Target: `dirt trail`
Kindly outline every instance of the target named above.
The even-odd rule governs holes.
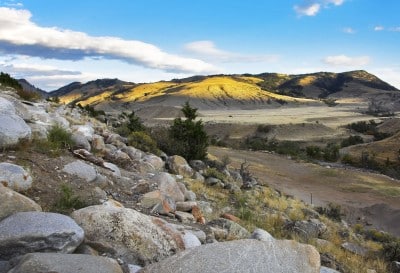
[[[305,162],[297,162],[284,156],[260,152],[235,150],[217,147],[210,147],[208,152],[220,158],[226,155],[231,159],[233,167],[239,168],[240,164],[246,160],[250,165],[250,169],[259,182],[270,186],[287,194],[302,200],[307,203],[311,203],[311,193],[313,198],[312,203],[318,206],[332,202],[338,204],[347,209],[348,220],[352,222],[361,217],[367,222],[376,227],[400,236],[400,196],[400,181],[378,174],[357,170],[322,166]]]

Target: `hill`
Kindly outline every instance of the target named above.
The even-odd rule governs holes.
[[[30,83],[25,79],[18,79],[18,83],[22,86],[23,90],[27,92],[33,92],[39,94],[40,96],[45,98],[46,97],[49,95],[48,92],[45,91],[41,89],[36,87]]]
[[[361,103],[365,104],[373,100],[378,100],[378,104],[382,104],[391,109],[400,109],[400,91],[366,71],[352,71],[341,73],[331,73],[325,72],[297,75],[289,75],[272,73],[231,75],[196,76],[182,79],[138,84],[123,82],[116,79],[96,80],[85,84],[73,83],[51,93],[52,96],[59,96],[63,103],[79,103],[83,105],[89,104],[106,111],[113,109],[133,108],[137,109],[142,107],[161,104],[165,107],[180,107],[186,100],[199,109],[240,109],[275,108],[284,105],[296,106],[307,105],[323,105],[323,102],[332,102],[336,100],[343,103]]]

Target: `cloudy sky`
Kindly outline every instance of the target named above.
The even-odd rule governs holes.
[[[74,81],[84,82],[100,78],[115,78],[135,82],[147,82],[198,75],[216,74],[277,72],[291,74],[325,71],[339,72],[360,69],[367,70],[400,89],[400,1],[392,0],[207,0],[198,1],[178,0],[65,0],[49,1],[27,0],[0,0],[0,70],[18,78],[25,78],[36,86],[50,91]]]

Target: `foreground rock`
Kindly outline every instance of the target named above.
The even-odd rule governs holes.
[[[11,102],[3,98],[0,98],[0,148],[8,148],[6,147],[14,146],[18,144],[20,140],[25,139],[30,139],[31,135],[31,130],[30,128],[21,117],[17,115],[14,107]]]
[[[0,183],[0,221],[8,216],[18,212],[29,211],[42,211],[42,208],[36,203],[32,200],[8,188],[3,186]]]
[[[23,256],[17,265],[7,273],[27,273],[25,272],[36,273],[50,272],[65,273],[77,272],[84,273],[121,273],[123,272],[120,266],[115,260],[108,258],[95,256],[76,254],[39,253],[35,253],[31,254],[27,254]]]
[[[63,171],[69,174],[78,176],[79,177],[87,181],[87,182],[91,182],[95,180],[97,178],[97,174],[96,169],[92,166],[86,163],[79,160],[72,162],[64,166]]]
[[[168,232],[155,222],[153,218],[131,209],[113,206],[96,205],[78,210],[72,213],[72,216],[75,220],[85,231],[85,238],[87,243],[101,252],[106,253],[114,257],[119,257],[127,263],[144,265],[149,263],[158,261],[176,253],[179,249],[178,245],[174,238]]]
[[[20,166],[13,164],[5,162],[1,163],[0,164],[0,183],[7,187],[8,187],[16,191],[22,191],[27,190],[31,188],[32,182],[32,178],[26,170],[25,170]]]
[[[320,273],[320,262],[319,255],[315,248],[311,246],[297,243],[293,241],[278,241],[264,242],[256,240],[239,240],[234,241],[204,245],[181,252],[162,261],[148,266],[144,268],[143,273],[195,273],[218,272],[242,273],[245,272],[268,272],[291,273],[295,272],[308,273]]]
[[[49,252],[72,253],[80,244],[83,240],[84,236],[83,230],[69,217],[61,214],[40,212],[19,212],[8,217],[0,222],[0,260],[6,260],[23,254],[35,252]]]

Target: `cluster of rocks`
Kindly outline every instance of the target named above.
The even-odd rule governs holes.
[[[39,204],[23,195],[35,182],[26,168],[7,162],[0,163],[0,273],[37,272],[249,272],[335,272],[320,266],[320,256],[314,247],[293,241],[277,240],[265,231],[258,229],[251,233],[240,225],[233,215],[225,214],[220,218],[211,220],[206,218],[213,212],[209,202],[197,200],[196,194],[188,189],[193,179],[209,185],[224,187],[233,191],[240,191],[243,183],[246,189],[252,188],[258,183],[252,178],[245,178],[245,184],[240,172],[231,172],[223,168],[219,171],[230,179],[223,180],[206,175],[210,166],[201,160],[188,163],[183,157],[149,154],[128,145],[127,139],[109,130],[105,124],[85,116],[77,110],[61,106],[51,106],[48,102],[32,103],[22,102],[12,94],[6,92],[0,95],[0,148],[16,147],[24,139],[45,139],[49,130],[56,123],[72,133],[73,144],[71,150],[73,155],[60,170],[53,170],[57,174],[67,174],[93,186],[99,197],[95,204],[73,211],[69,216],[56,213],[44,212]],[[306,239],[321,237],[327,229],[317,218],[306,221],[292,222],[288,227]]]

